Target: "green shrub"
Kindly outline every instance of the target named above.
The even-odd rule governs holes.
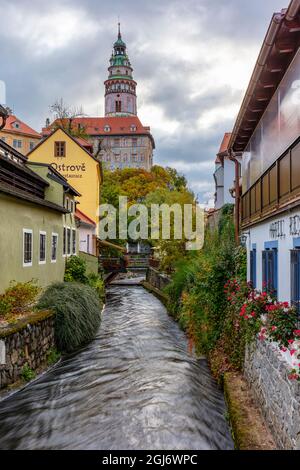
[[[47,353],[47,363],[49,366],[55,364],[60,359],[61,355],[61,353],[55,348],[51,348]]]
[[[99,276],[99,275],[92,273],[91,273],[87,275],[87,282],[89,286],[96,290],[100,300],[103,301],[104,301],[105,297],[105,290],[103,278],[102,280]]]
[[[79,282],[84,284],[87,283],[86,268],[86,262],[81,258],[77,256],[72,256],[67,260],[66,265],[64,280],[67,282]]]
[[[100,324],[101,310],[101,306],[100,301],[93,288],[89,286],[77,283],[57,283],[50,285],[41,298],[38,305],[39,308],[50,309],[56,311],[55,322],[55,329],[56,345],[60,351],[72,351],[93,338]]]
[[[36,373],[30,368],[28,364],[25,364],[22,369],[21,374],[20,374],[23,380],[27,382],[34,379],[36,377]]]
[[[5,316],[9,314],[14,314],[21,313],[27,311],[31,307],[35,300],[41,289],[37,284],[35,280],[30,281],[25,283],[12,281],[9,288],[0,296],[0,316]]]

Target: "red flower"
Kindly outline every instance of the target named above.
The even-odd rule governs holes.
[[[300,330],[295,330],[294,333],[295,336],[300,337]]]
[[[290,351],[290,355],[293,356],[297,351],[298,350],[292,349]]]

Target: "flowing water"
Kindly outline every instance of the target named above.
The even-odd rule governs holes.
[[[168,315],[160,301],[139,286],[126,287],[114,286],[109,289],[106,308],[103,313],[101,326],[94,341],[78,352],[67,357],[50,371],[23,389],[0,402],[0,449],[7,449],[179,449],[232,449],[233,445],[225,416],[226,411],[222,394],[211,376],[205,360],[196,359],[189,354],[185,335]]]

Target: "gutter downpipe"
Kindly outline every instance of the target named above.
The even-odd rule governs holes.
[[[300,7],[300,0],[292,0],[285,14],[285,20],[288,22],[293,21],[297,15]]]
[[[240,220],[240,195],[239,174],[239,162],[234,153],[231,147],[228,152],[229,159],[235,164],[235,240],[237,245],[239,245]]]

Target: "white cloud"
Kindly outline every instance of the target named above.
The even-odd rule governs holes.
[[[5,9],[5,15],[10,20],[2,23],[2,34],[8,37],[13,34],[15,38],[25,42],[27,49],[32,55],[37,56],[46,55],[67,47],[72,43],[88,36],[96,34],[99,29],[99,23],[90,18],[86,11],[81,9],[69,7],[60,7],[54,6],[48,10],[46,14],[38,9],[27,10],[26,6],[12,4],[7,2]]]

